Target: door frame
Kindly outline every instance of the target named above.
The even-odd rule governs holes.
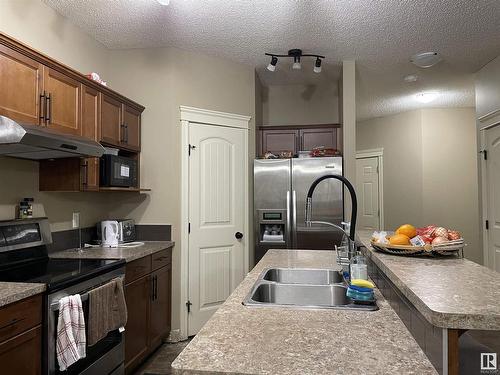
[[[247,130],[244,135],[244,149],[243,153],[245,169],[244,170],[244,185],[245,191],[244,196],[244,230],[247,239],[244,244],[244,267],[245,275],[248,271],[249,265],[249,244],[248,239],[250,239],[249,228],[249,166],[248,143],[248,135],[249,123],[252,117],[242,115],[203,109],[180,105],[181,145],[181,219],[180,223],[181,257],[180,275],[181,279],[180,288],[180,325],[180,335],[182,339],[187,338],[188,328],[188,315],[186,304],[189,298],[189,234],[188,230],[189,216],[189,124],[194,123],[225,127],[245,129]]]
[[[383,189],[383,148],[378,148],[374,149],[369,149],[356,151],[356,159],[374,158],[378,158],[378,169],[379,181],[378,185],[379,199],[379,224],[380,230],[384,230],[384,203],[383,196],[384,198]]]

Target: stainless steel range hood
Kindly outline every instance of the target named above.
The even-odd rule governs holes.
[[[0,116],[0,155],[18,158],[37,160],[76,157],[99,157],[103,155],[104,151],[103,146],[96,142],[82,137],[62,134],[40,126],[28,125],[20,124],[5,116]]]

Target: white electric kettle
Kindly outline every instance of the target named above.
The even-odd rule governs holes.
[[[101,236],[102,242],[101,247],[118,247],[119,231],[119,226],[116,220],[101,221]]]

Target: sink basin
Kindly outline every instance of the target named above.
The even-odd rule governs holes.
[[[279,268],[270,268],[262,272],[252,289],[246,297],[242,304],[251,307],[279,307],[321,309],[333,309],[371,311],[378,310],[376,303],[363,303],[355,302],[346,295],[347,286],[341,274],[337,270],[321,269]]]
[[[334,306],[345,305],[350,302],[346,294],[346,288],[342,285],[305,285],[297,284],[293,285],[287,284],[265,283],[258,286],[251,297],[253,301],[263,303],[271,303],[277,305],[290,305],[313,306]]]
[[[278,283],[291,284],[303,284],[326,285],[339,283],[343,283],[343,277],[338,271],[325,269],[302,269],[280,268],[272,268],[264,272],[262,279]]]
[[[289,284],[281,284],[264,280],[259,280],[244,301],[243,304],[247,306],[274,307],[288,307],[318,309],[336,309],[373,311],[378,309],[377,304],[355,304],[346,294],[347,287],[341,284],[325,285]]]

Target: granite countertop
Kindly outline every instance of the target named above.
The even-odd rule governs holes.
[[[49,255],[52,258],[79,259],[125,259],[126,262],[130,262],[137,259],[150,255],[165,249],[173,247],[175,243],[171,241],[143,241],[145,244],[135,247],[119,247],[113,248],[97,247],[85,248],[82,252],[78,249],[70,249],[53,253]]]
[[[328,251],[292,250],[270,250],[235,290],[172,364],[175,373],[277,374],[334,373],[377,374],[438,374],[399,318],[379,292],[375,289],[379,310],[374,312],[321,309],[302,309],[271,307],[245,307],[242,302],[264,268],[271,267],[314,268],[337,268],[333,253]]]
[[[45,284],[35,283],[29,283],[7,282],[0,282],[0,307],[13,303],[32,296],[38,294],[43,293],[46,289]]]
[[[370,245],[372,231],[360,231],[357,238],[368,250],[367,254],[382,271],[429,322],[435,326],[443,328],[458,329],[500,330],[500,273],[494,271],[467,259],[455,257],[449,258],[409,257],[387,254],[374,250]]]

